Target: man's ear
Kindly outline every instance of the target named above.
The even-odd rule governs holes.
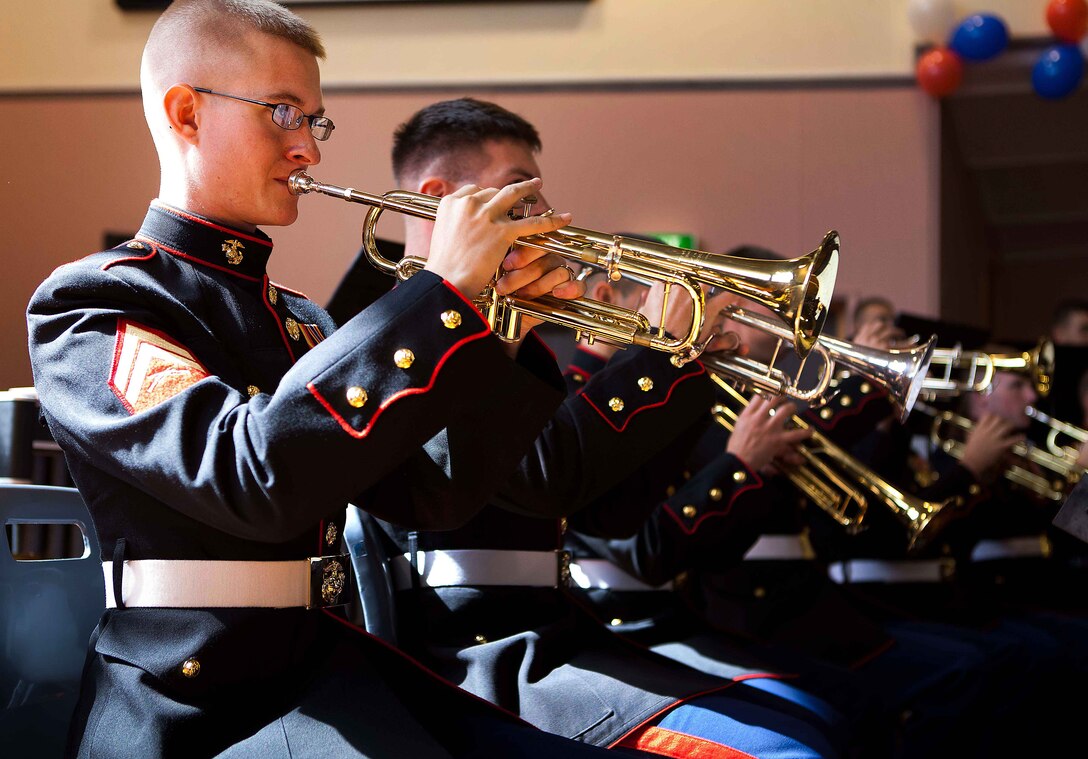
[[[199,126],[197,115],[197,94],[190,86],[183,84],[176,84],[168,88],[163,97],[163,105],[168,124],[171,130],[187,142],[195,143]]]
[[[586,293],[586,297],[595,300],[614,305],[617,301],[615,290],[611,287],[607,281],[599,280],[590,287]]]
[[[437,197],[443,197],[451,193],[455,189],[450,182],[440,177],[432,176],[421,178],[417,186],[416,192]]]

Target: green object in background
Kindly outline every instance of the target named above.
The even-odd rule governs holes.
[[[647,237],[651,237],[669,246],[686,249],[696,249],[696,239],[694,235],[689,233],[673,232],[650,232],[645,233]]]

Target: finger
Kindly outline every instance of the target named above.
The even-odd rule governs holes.
[[[511,251],[505,257],[502,264],[503,269],[507,271],[524,268],[535,261],[546,256],[554,256],[557,260],[559,257],[540,248],[515,244]]]
[[[489,202],[490,209],[497,215],[505,215],[512,209],[523,202],[525,198],[538,193],[543,183],[539,177],[511,184],[497,190]]]
[[[516,293],[519,297],[532,298],[551,292],[555,288],[572,281],[573,275],[570,269],[561,263],[556,263],[556,259],[549,257],[534,262],[528,266],[504,274],[496,284],[497,291],[501,294]]]
[[[479,192],[481,188],[473,183],[460,187],[445,197],[457,198],[469,196]]]
[[[528,237],[534,235],[545,234],[559,229],[568,225],[572,219],[572,214],[568,212],[548,215],[532,216],[521,219],[516,219],[510,222],[511,231],[515,237]]]
[[[811,437],[813,431],[809,428],[792,428],[782,432],[782,440],[791,445],[795,445]]]
[[[586,292],[586,286],[584,282],[577,280],[573,280],[561,284],[552,290],[551,294],[556,297],[570,300],[580,298],[584,296]]]

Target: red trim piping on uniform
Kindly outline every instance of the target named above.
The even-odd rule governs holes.
[[[605,748],[612,748],[621,747],[624,742],[631,737],[636,737],[644,731],[647,727],[651,727],[650,723],[672,710],[690,701],[704,696],[721,692],[733,686],[735,682],[730,680],[723,685],[683,697],[661,708],[622,735],[616,740]]]
[[[683,381],[699,376],[706,373],[706,369],[700,364],[695,364],[699,367],[699,371],[684,375],[676,379],[670,387],[664,399],[660,402],[640,407],[634,411],[627,417],[622,426],[616,426],[604,412],[594,404],[592,400],[585,395],[584,391],[577,396],[583,398],[601,417],[608,425],[618,432],[624,432],[632,419],[642,412],[651,409],[665,405],[668,401],[677,385]]]
[[[470,300],[456,287],[446,280],[442,278],[442,284],[455,295],[471,308],[473,312],[477,315],[483,324],[487,325],[490,330],[490,326],[482,313],[471,300]]]
[[[875,391],[864,397],[864,398],[852,408],[841,409],[839,413],[834,413],[829,420],[824,420],[819,417],[818,411],[812,410],[806,412],[805,416],[809,422],[814,424],[824,431],[830,431],[837,425],[840,420],[858,415],[866,406],[869,402],[877,398],[882,398],[887,397],[885,393]]]
[[[665,502],[664,506],[666,511],[678,525],[685,534],[693,535],[704,521],[710,518],[728,515],[731,510],[732,506],[739,496],[748,491],[762,487],[764,483],[759,475],[748,468],[746,464],[738,458],[744,470],[755,480],[734,491],[733,495],[723,509],[713,510],[708,510],[693,523],[690,530],[685,524],[669,502]]]
[[[485,706],[522,725],[538,729],[516,714],[498,705],[481,698],[475,694],[468,691],[447,680],[421,663],[410,655],[344,618],[336,615],[327,609],[320,610],[335,621],[347,627],[351,630],[364,635],[374,642],[385,648],[436,681]]]
[[[271,242],[248,234],[232,228],[222,226],[208,220],[190,214],[186,212],[168,205],[161,201],[155,200],[152,205],[162,210],[201,225],[216,229],[216,230],[260,244],[271,249],[273,246]]]
[[[753,755],[720,743],[655,726],[650,726],[618,747],[634,749],[652,754],[680,759],[758,759]]]
[[[478,333],[467,336],[450,347],[437,363],[428,384],[424,387],[407,388],[389,397],[380,405],[363,430],[357,430],[345,419],[339,414],[314,385],[312,381],[307,384],[307,388],[311,393],[349,435],[358,439],[366,437],[381,413],[394,402],[402,397],[429,392],[434,385],[439,372],[450,355],[461,347],[469,342],[484,338],[492,333],[486,329]]]
[[[266,284],[276,287],[278,291],[286,293],[309,300],[313,300],[303,292],[288,287],[272,281],[269,279]]]
[[[295,354],[289,342],[284,326],[280,321],[280,318],[267,298],[268,286],[270,281],[266,273],[263,278],[264,291],[262,297],[262,302],[272,315],[293,363],[297,361]]]
[[[159,241],[155,241],[149,238],[139,236],[135,239],[146,241],[155,244],[173,255],[180,257],[192,263],[207,266],[243,279],[254,282],[259,282],[263,279],[267,279],[267,274],[263,277],[259,277],[243,274],[236,270],[230,269],[220,265],[214,264],[172,248]]]
[[[557,363],[557,359],[556,355],[549,345],[533,330],[529,332],[526,339],[533,338],[551,357],[553,361]]]
[[[789,680],[796,679],[800,676],[795,673],[781,673],[755,672],[735,676],[730,678],[736,682],[743,682],[747,680],[771,679],[774,680]]]
[[[113,265],[127,262],[138,261],[146,261],[156,256],[158,252],[156,244],[150,241],[146,241],[151,245],[151,250],[148,254],[141,256],[129,256],[117,259],[107,262],[100,267],[100,271],[106,271]]]

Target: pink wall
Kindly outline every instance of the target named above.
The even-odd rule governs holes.
[[[720,251],[741,243],[760,244],[792,257],[810,251],[829,228],[839,229],[844,247],[838,290],[846,298],[872,294],[889,295],[903,310],[935,315],[937,307],[937,121],[934,106],[913,87],[575,92],[475,93],[517,111],[536,124],[546,144],[540,159],[550,203],[574,212],[576,225],[604,231],[691,231],[704,249]],[[104,231],[135,231],[157,187],[157,166],[136,95],[0,98],[0,118],[8,151],[6,177],[0,184],[5,234],[0,242],[6,274],[0,283],[0,317],[8,328],[0,332],[0,388],[31,383],[25,344],[25,305],[34,288],[55,266],[98,249]],[[339,126],[313,176],[324,181],[378,192],[393,188],[388,159],[392,129],[415,110],[435,100],[473,92],[453,91],[440,93],[327,93],[326,107]],[[289,229],[269,229],[278,247],[271,266],[272,276],[324,303],[357,250],[361,208],[317,196],[302,199],[301,220]],[[390,218],[378,234],[399,238],[400,220]]]

